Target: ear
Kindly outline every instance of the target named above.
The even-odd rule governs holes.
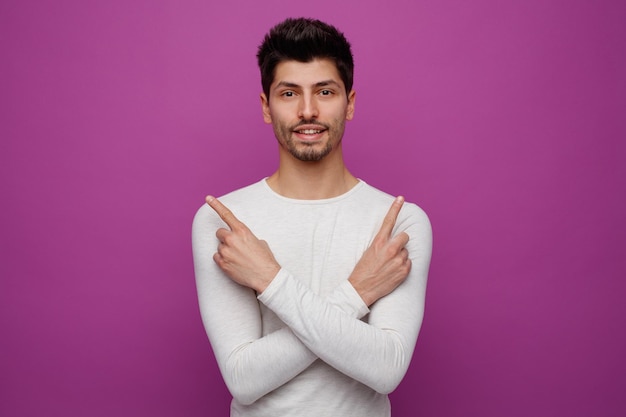
[[[265,93],[261,93],[260,96],[263,118],[265,123],[270,124],[272,123],[272,120],[270,112],[269,103],[268,99]]]
[[[354,116],[354,109],[356,94],[355,90],[351,90],[351,91],[348,96],[348,101],[346,113],[346,120],[352,120]]]

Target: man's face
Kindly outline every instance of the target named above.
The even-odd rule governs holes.
[[[351,120],[354,112],[355,92],[346,93],[344,84],[333,61],[326,59],[317,59],[310,62],[286,61],[280,63],[276,66],[274,79],[270,87],[269,96],[261,95],[264,121],[272,124],[276,138],[282,148],[300,161],[319,161],[339,146],[344,132],[346,120]]]

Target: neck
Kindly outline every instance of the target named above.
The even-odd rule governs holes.
[[[299,161],[289,154],[281,153],[279,167],[277,171],[267,179],[267,183],[273,191],[285,197],[306,200],[312,200],[332,198],[346,193],[358,183],[358,179],[353,176],[346,168],[340,150],[335,152],[320,161],[314,162],[307,162]]]

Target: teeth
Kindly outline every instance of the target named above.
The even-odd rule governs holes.
[[[321,132],[320,130],[307,129],[299,131],[301,132],[301,133],[310,135],[311,134],[317,134]]]

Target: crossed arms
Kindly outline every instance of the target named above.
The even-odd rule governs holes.
[[[194,256],[200,305],[203,319],[224,379],[234,397],[243,404],[249,404],[292,379],[319,358],[334,368],[382,393],[390,392],[398,385],[408,366],[423,313],[423,299],[430,252],[430,228],[426,218],[419,226],[421,230],[409,230],[413,241],[422,247],[412,246],[407,233],[391,234],[404,201],[400,198],[393,202],[378,232],[348,278],[325,297],[317,295],[279,265],[266,243],[260,240],[222,204],[210,196],[207,201],[227,226],[216,230],[215,223],[206,227],[200,222],[194,222]],[[263,336],[260,308],[267,307],[287,325]],[[369,312],[369,323],[359,320]],[[422,233],[424,239],[413,239],[413,235]]]

